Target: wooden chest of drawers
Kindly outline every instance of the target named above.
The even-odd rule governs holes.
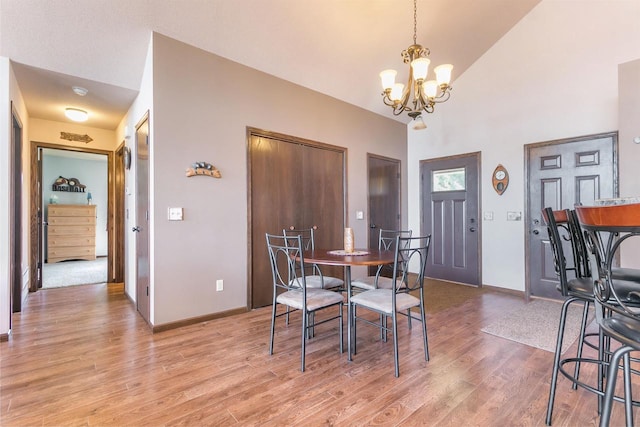
[[[47,263],[53,263],[65,260],[96,260],[96,247],[95,243],[96,231],[96,205],[74,205],[48,204]]]

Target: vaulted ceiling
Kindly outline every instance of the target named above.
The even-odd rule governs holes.
[[[408,75],[399,53],[413,42],[413,2],[409,0],[33,0],[0,0],[0,55],[11,59],[30,117],[64,122],[62,111],[65,106],[76,106],[89,110],[92,116],[86,125],[114,130],[136,96],[141,80],[151,34],[155,31],[229,59],[388,117],[394,117],[382,102],[378,72],[388,68],[397,68],[400,81]],[[432,64],[453,63],[454,96],[455,80],[541,0],[417,0],[417,42],[430,49]],[[81,99],[70,90],[75,84],[89,89],[89,94]]]

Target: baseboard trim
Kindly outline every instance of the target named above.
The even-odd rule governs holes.
[[[152,332],[155,333],[177,328],[190,325],[226,317],[247,312],[248,310],[244,307],[238,308],[221,312],[195,317],[173,322],[157,325],[152,326]]]
[[[484,284],[483,283],[482,288],[497,292],[505,293],[513,295],[519,296],[526,299],[526,295],[524,291],[517,290],[500,287],[489,285]]]

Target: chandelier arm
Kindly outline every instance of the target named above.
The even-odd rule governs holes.
[[[450,90],[452,89],[451,86],[447,86],[447,88],[435,98],[434,97],[434,102],[437,103],[441,103],[445,102],[450,98],[451,94]]]

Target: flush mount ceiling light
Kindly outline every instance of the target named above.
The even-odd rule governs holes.
[[[78,122],[83,122],[87,120],[88,118],[88,113],[85,111],[80,109],[74,108],[66,108],[65,111],[65,116],[71,120]]]
[[[430,51],[417,43],[417,0],[414,0],[414,27],[413,44],[401,53],[404,63],[410,65],[408,81],[407,85],[395,82],[397,71],[392,69],[381,71],[380,76],[384,92],[382,94],[384,104],[392,107],[394,115],[398,115],[406,111],[413,120],[420,117],[423,111],[430,113],[434,112],[435,104],[444,102],[449,99],[451,86],[449,85],[453,66],[449,64],[440,65],[434,69],[436,80],[427,80],[428,69],[430,62],[428,58]]]
[[[74,93],[80,96],[85,96],[88,92],[88,90],[86,88],[78,86],[73,86],[72,89]]]

